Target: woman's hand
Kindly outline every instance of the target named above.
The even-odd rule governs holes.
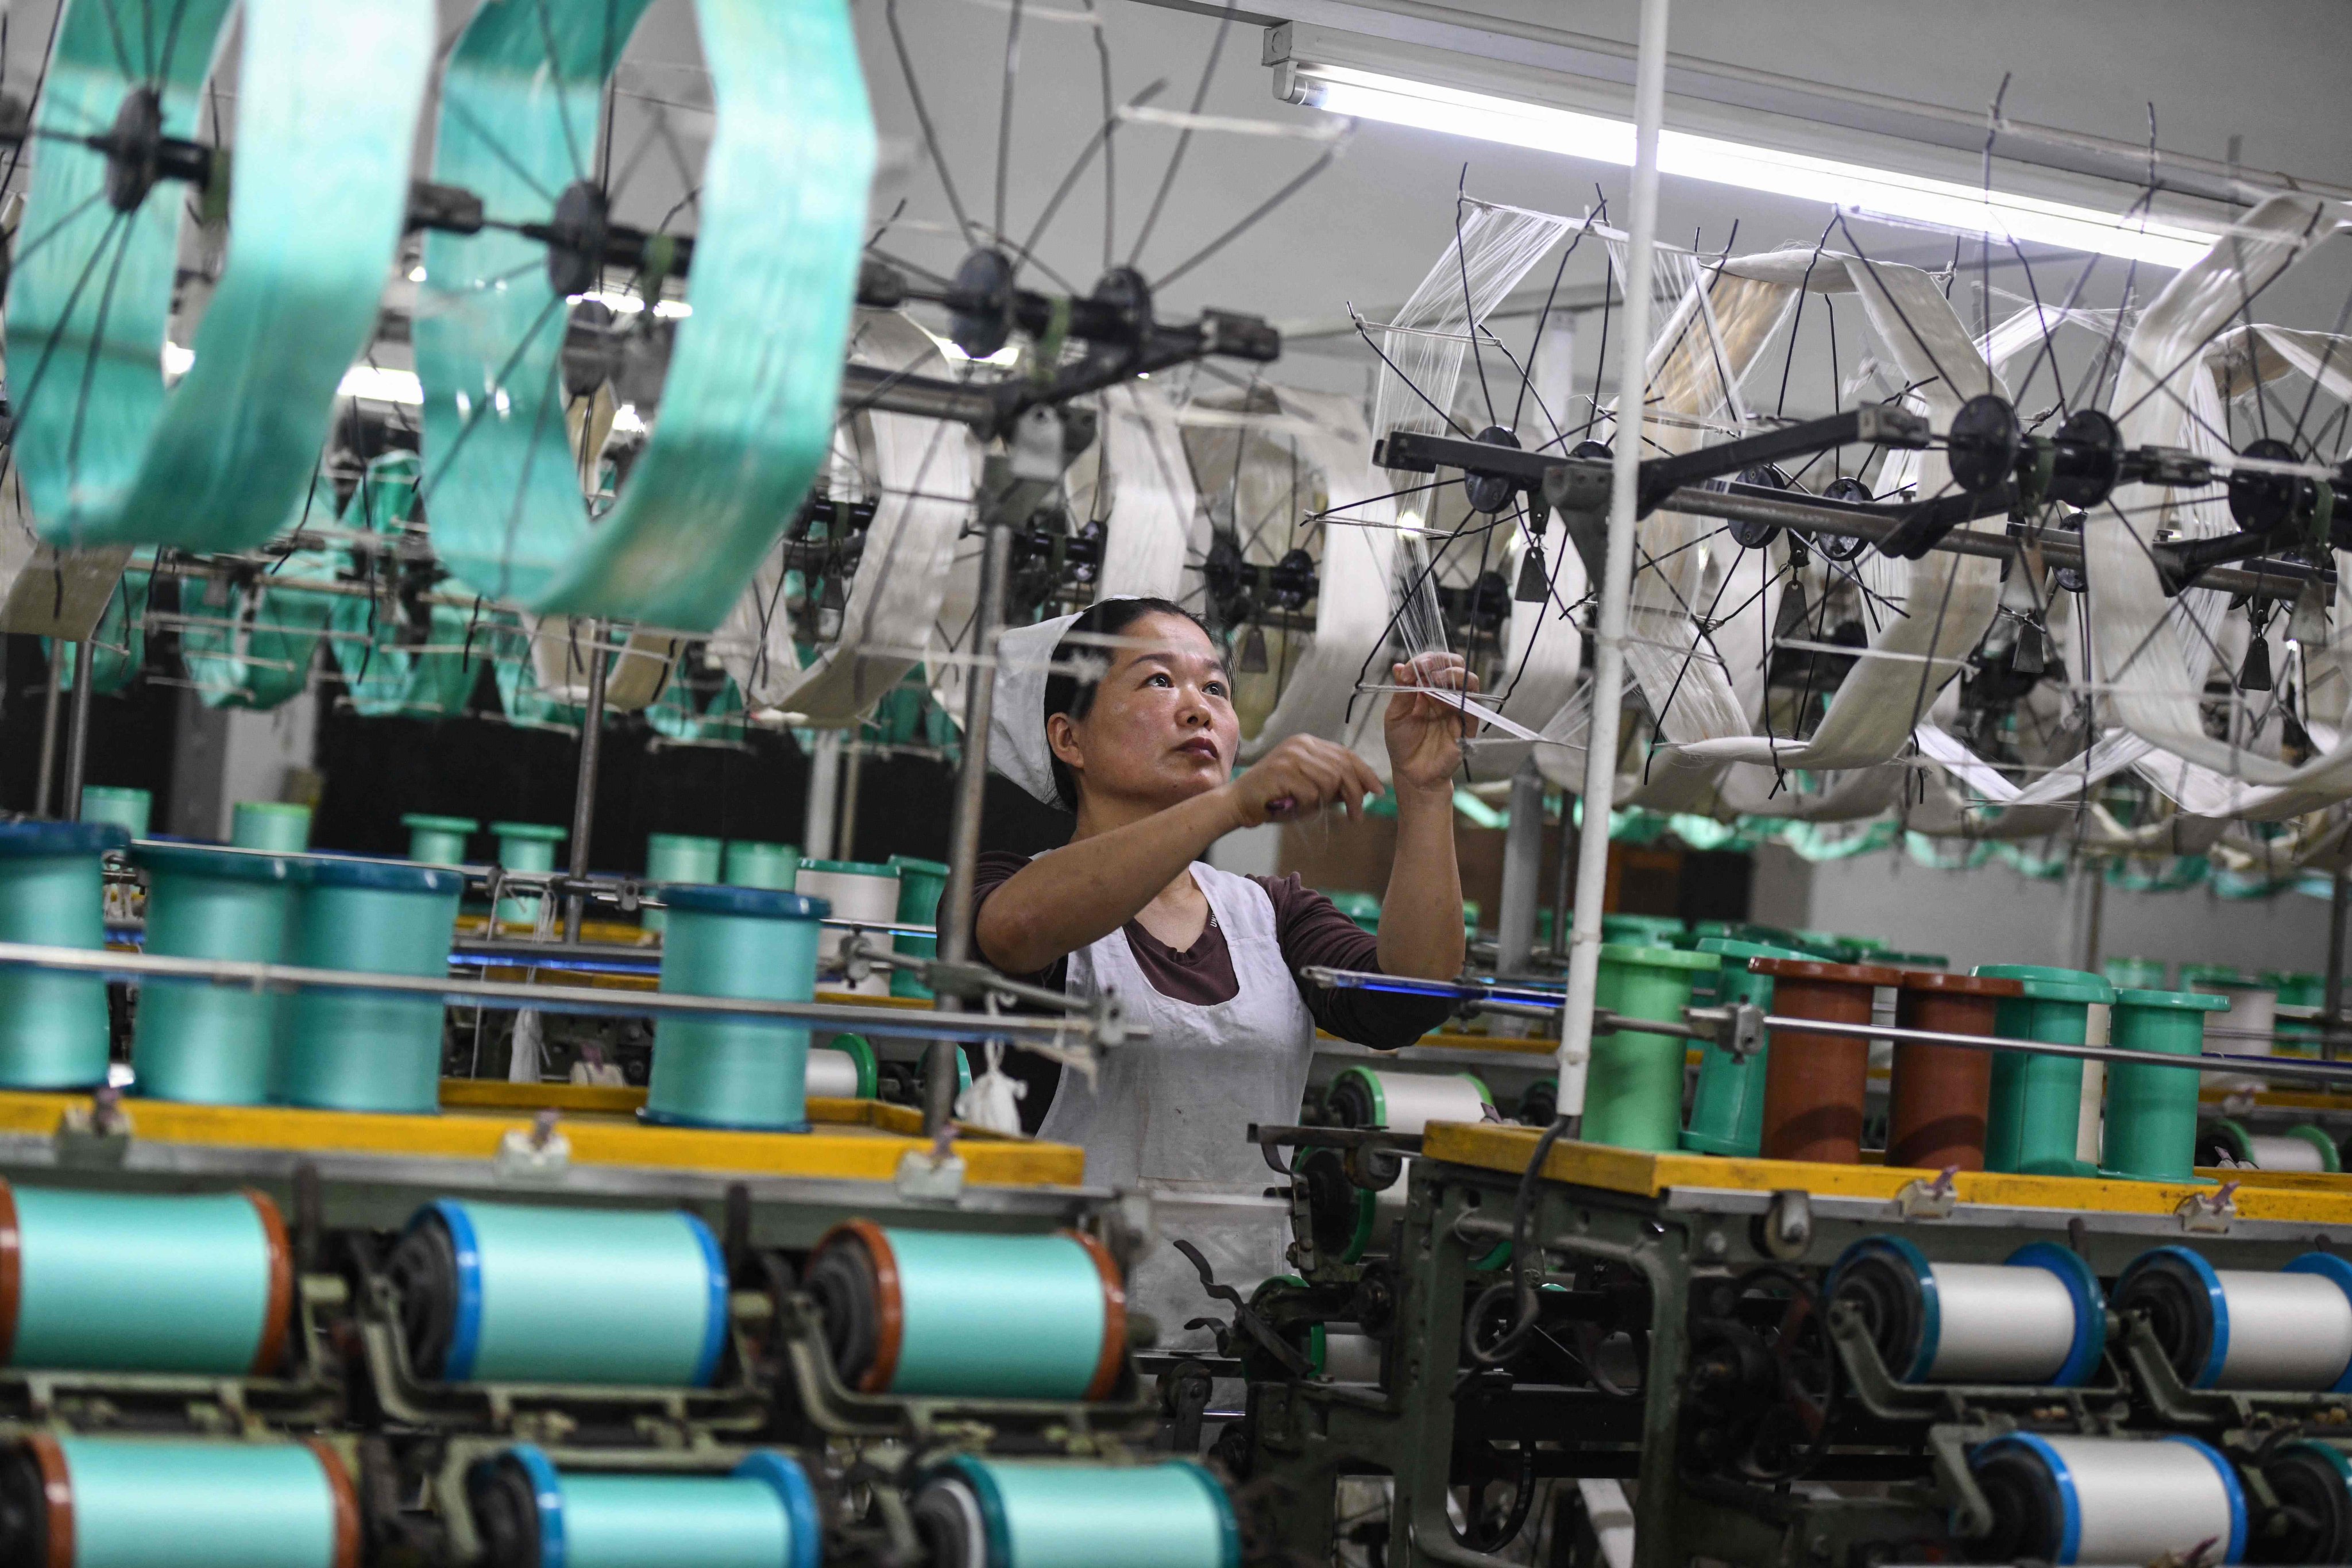
[[[1460,742],[1476,732],[1479,722],[1444,697],[1392,693],[1386,713],[1385,734],[1394,782],[1400,795],[1410,792],[1452,791],[1454,773],[1461,764]],[[1430,650],[1391,668],[1396,684],[1468,693],[1477,693],[1480,685],[1458,655]]]
[[[1340,745],[1311,736],[1293,735],[1281,742],[1256,763],[1222,787],[1239,827],[1256,826],[1267,821],[1302,818],[1329,805],[1340,805],[1351,817],[1360,817],[1366,797],[1382,792],[1378,777],[1362,759]]]

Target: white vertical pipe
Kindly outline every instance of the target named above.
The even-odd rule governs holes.
[[[815,731],[811,755],[811,769],[804,812],[803,856],[810,859],[835,859],[835,826],[842,771],[844,731],[827,729]]]
[[[1657,160],[1668,26],[1668,0],[1642,0],[1635,98],[1636,147],[1630,193],[1630,222],[1609,531],[1596,630],[1591,705],[1570,967],[1558,1065],[1559,1115],[1581,1117],[1590,1058],[1620,716],[1628,607],[1637,521],[1638,467],[1642,451],[1658,179]]]
[[[1531,757],[1512,775],[1497,924],[1496,974],[1508,976],[1530,974],[1538,919],[1544,830],[1543,780]]]

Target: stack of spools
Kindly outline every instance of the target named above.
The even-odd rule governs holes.
[[[112,824],[24,822],[0,825],[0,941],[97,950],[103,946],[103,855],[128,845],[125,830]],[[99,977],[0,965],[0,1088],[32,1089],[89,1089],[107,1081],[110,1026],[105,982]]]
[[[658,1022],[645,1119],[659,1122],[782,1131],[804,1131],[809,1033],[805,1026],[745,1016],[669,1016]],[[740,887],[672,886],[661,890],[667,906],[660,988],[667,992],[768,1001],[807,1001],[814,996],[818,938],[827,904],[800,894]]]

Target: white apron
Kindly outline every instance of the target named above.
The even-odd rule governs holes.
[[[1296,1122],[1308,1076],[1316,1026],[1281,952],[1272,899],[1257,882],[1196,862],[1190,868],[1224,936],[1238,984],[1231,1001],[1204,1006],[1163,996],[1141,972],[1122,928],[1069,957],[1066,986],[1073,996],[1116,995],[1150,1039],[1107,1052],[1095,1086],[1066,1070],[1038,1136],[1085,1147],[1088,1184],[1144,1191],[1152,1198],[1158,1239],[1137,1263],[1128,1285],[1130,1304],[1156,1320],[1160,1345],[1198,1349],[1211,1342],[1205,1331],[1185,1331],[1186,1321],[1205,1315],[1229,1321],[1230,1310],[1202,1291],[1195,1269],[1171,1244],[1181,1237],[1198,1247],[1221,1282],[1247,1295],[1267,1277],[1286,1272],[1287,1201],[1264,1194],[1280,1181],[1245,1134],[1249,1124]]]

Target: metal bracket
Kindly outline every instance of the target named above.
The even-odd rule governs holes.
[[[1959,1166],[1946,1166],[1932,1180],[1914,1179],[1899,1191],[1895,1201],[1898,1214],[1905,1219],[1945,1219],[1950,1217],[1958,1205],[1955,1180]]]
[[[121,1107],[119,1090],[104,1087],[94,1093],[89,1107],[70,1106],[62,1112],[55,1135],[57,1161],[61,1167],[87,1169],[114,1169],[124,1165],[134,1130],[129,1113]]]
[[[493,1161],[494,1174],[500,1182],[530,1184],[561,1184],[568,1173],[571,1152],[569,1139],[557,1131],[557,1113],[544,1109],[536,1114],[531,1129],[509,1129],[501,1138]]]
[[[2184,1232],[2191,1234],[2227,1235],[2237,1214],[2234,1204],[2234,1194],[2241,1184],[2231,1181],[2212,1193],[2193,1193],[2184,1198],[2175,1210]]]
[[[955,1204],[960,1199],[965,1178],[965,1161],[943,1144],[933,1148],[908,1150],[900,1158],[894,1175],[894,1186],[899,1197],[910,1203]]]
[[[1724,1006],[1721,1022],[1717,1026],[1716,1045],[1738,1061],[1747,1061],[1765,1048],[1764,1010],[1755,1004],[1743,1002]]]

